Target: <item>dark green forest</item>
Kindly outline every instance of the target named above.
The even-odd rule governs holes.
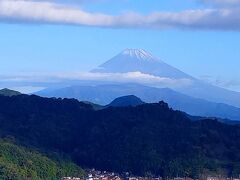
[[[109,107],[98,111],[94,110],[90,104],[85,104],[73,99],[42,98],[37,96],[20,95],[10,97],[0,96],[0,134],[2,138],[12,136],[17,143],[23,146],[36,148],[43,152],[57,152],[69,156],[75,163],[84,168],[95,168],[101,170],[106,170],[120,172],[130,172],[137,175],[160,175],[164,177],[169,176],[185,176],[196,177],[205,172],[223,172],[230,176],[238,176],[240,172],[240,129],[238,125],[225,124],[211,119],[204,119],[197,121],[193,121],[183,112],[171,110],[166,103],[162,102],[151,104],[144,104],[134,107]],[[57,174],[59,165],[49,160],[49,163],[45,159],[40,163],[52,164],[47,171],[50,175]],[[21,152],[29,157],[29,153],[23,149]],[[41,171],[36,174],[41,176]],[[0,170],[4,171],[1,165]],[[38,168],[37,162],[35,167]]]

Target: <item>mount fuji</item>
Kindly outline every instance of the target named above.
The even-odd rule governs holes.
[[[150,74],[155,76],[171,78],[178,79],[184,79],[182,78],[190,79],[194,79],[194,78],[187,74],[167,64],[159,59],[160,58],[155,57],[150,53],[142,49],[126,49],[108,61],[101,65],[95,69],[94,69],[90,72],[105,73],[121,73],[136,72],[138,71],[145,74]]]

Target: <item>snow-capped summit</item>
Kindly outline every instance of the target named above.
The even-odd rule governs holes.
[[[143,49],[125,49],[122,53],[122,54],[127,56],[139,58],[137,59],[141,60],[156,60],[157,58],[152,55],[152,54],[148,52]]]
[[[94,69],[90,72],[105,73],[121,73],[136,72],[140,72],[146,74],[163,77],[170,78],[179,79],[184,78],[189,79],[193,79],[192,77],[177,69],[169,65],[162,61],[158,58],[154,56],[150,53],[142,49],[126,49],[108,61],[101,65],[95,69]]]

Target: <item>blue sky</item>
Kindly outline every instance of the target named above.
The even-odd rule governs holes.
[[[73,1],[65,1],[63,13],[69,14],[68,9],[80,10],[95,15],[92,17],[78,20],[79,15],[75,17],[71,14],[68,19],[60,19],[65,16],[43,17],[30,11],[25,14],[24,9],[17,7],[10,13],[0,13],[0,54],[1,64],[0,69],[1,75],[8,75],[20,73],[47,73],[84,72],[88,71],[112,57],[126,48],[143,48],[162,59],[164,61],[196,77],[208,79],[213,83],[235,90],[240,90],[240,71],[238,70],[240,65],[240,34],[239,23],[234,15],[238,10],[239,0],[229,0],[235,5],[225,3],[224,0],[209,1],[204,3],[199,0],[186,0],[182,1],[176,0],[163,1],[155,0],[150,1],[144,0],[97,0],[81,2],[72,0]],[[36,1],[12,0],[0,0],[0,3],[16,3],[21,2],[32,3],[31,6],[42,6],[41,2],[35,5]],[[186,14],[176,16],[182,18],[176,19],[172,14],[184,12],[189,10],[194,11],[192,15],[186,17]],[[198,10],[204,11],[204,18],[195,17],[192,21],[191,17],[199,14]],[[171,13],[171,16],[162,18],[162,14],[147,16],[158,12],[163,13]],[[205,18],[205,11],[210,10],[215,10],[209,16]],[[218,9],[230,11],[226,13],[223,11],[224,17],[219,15]],[[57,1],[49,2],[55,6],[63,2]],[[126,15],[117,19],[108,19],[122,14]],[[151,18],[159,18],[153,24]],[[4,10],[5,6],[0,4],[0,10]],[[142,17],[135,16],[136,12]],[[232,15],[230,9],[235,12]],[[105,17],[106,14],[112,17]],[[97,19],[103,15],[104,17]],[[224,19],[226,15],[228,19]]]

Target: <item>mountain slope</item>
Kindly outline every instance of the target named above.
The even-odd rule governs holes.
[[[82,101],[88,101],[93,102],[97,104],[106,105],[115,99],[122,96],[133,95],[137,96],[145,102],[157,102],[163,100],[168,103],[172,108],[186,112],[192,115],[202,116],[209,117],[217,117],[230,119],[235,120],[240,120],[240,109],[226,104],[212,102],[201,99],[191,97],[177,92],[167,88],[157,88],[149,87],[137,84],[105,84],[107,85],[85,86],[75,86],[54,90],[44,90],[37,93],[38,95],[48,97],[76,98]]]
[[[94,111],[90,106],[72,99],[52,99],[22,95],[10,97],[0,96],[0,131],[2,136],[14,136],[19,143],[29,144],[38,148],[68,154],[76,162],[84,167],[121,172],[130,172],[141,175],[148,173],[165,177],[188,176],[197,178],[203,172],[207,170],[213,172],[227,172],[231,177],[240,174],[240,130],[239,126],[228,125],[212,120],[191,121],[184,113],[170,109],[166,103],[162,102],[151,104],[145,104],[134,107],[110,107],[102,110]]]

